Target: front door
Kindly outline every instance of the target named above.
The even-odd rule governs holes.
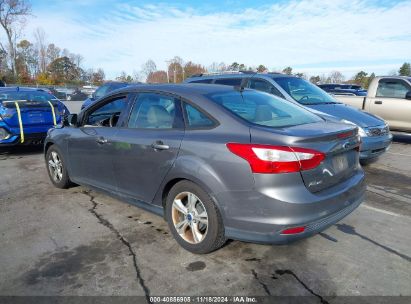
[[[116,134],[119,129],[118,125],[125,111],[127,104],[127,95],[122,95],[103,100],[86,111],[82,124],[70,138],[68,147],[70,167],[71,169],[70,176],[76,181],[107,190],[116,190],[117,188],[113,172],[114,171],[113,162],[113,155],[116,145]]]
[[[179,150],[184,134],[184,126],[179,98],[169,95],[157,93],[139,93],[132,108],[131,113],[125,127],[120,129],[116,135],[117,141],[114,151],[114,167],[119,190],[123,194],[148,203],[152,201],[161,183],[172,166],[178,154]]]
[[[371,98],[367,99],[368,107],[368,111],[381,117],[388,122],[391,129],[396,130],[411,131],[411,100],[405,99],[406,93],[411,90],[411,85],[401,79],[383,79],[379,81],[375,99]]]

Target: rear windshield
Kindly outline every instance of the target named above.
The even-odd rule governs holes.
[[[291,97],[299,103],[303,105],[328,104],[334,104],[338,102],[327,93],[323,90],[317,86],[310,83],[300,78],[294,77],[279,77],[274,79]]]
[[[277,127],[282,127],[306,124],[322,121],[320,117],[299,106],[269,94],[257,91],[250,90],[246,90],[241,93],[237,91],[233,91],[221,93],[213,93],[206,96],[213,101],[221,105],[233,113],[249,122],[262,126]]]
[[[56,97],[44,91],[40,91],[35,90],[31,91],[0,91],[0,102],[15,101],[20,101],[33,102],[37,104],[35,105],[42,105],[49,106],[48,100],[49,101],[53,101],[53,105],[57,100]]]

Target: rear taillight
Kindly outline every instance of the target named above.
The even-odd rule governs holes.
[[[318,166],[325,157],[324,153],[309,149],[293,147],[277,146],[253,144],[227,143],[227,146],[230,151],[248,161],[253,173],[289,173],[312,169]]]

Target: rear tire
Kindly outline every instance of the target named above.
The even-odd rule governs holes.
[[[65,189],[69,188],[72,184],[69,178],[68,174],[62,154],[59,148],[53,145],[47,150],[46,157],[46,164],[49,177],[54,186],[61,189]]]
[[[166,218],[171,232],[178,243],[185,249],[193,253],[202,254],[211,252],[223,246],[226,241],[224,231],[224,227],[220,213],[212,198],[200,187],[191,181],[183,180],[174,185],[168,194],[166,204]]]

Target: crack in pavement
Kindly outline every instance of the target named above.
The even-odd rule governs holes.
[[[271,292],[269,290],[268,286],[263,282],[262,282],[258,276],[257,272],[253,269],[251,271],[254,277],[263,288],[265,290],[266,294],[271,296]]]
[[[91,191],[82,191],[82,193],[86,195],[90,198],[90,202],[93,204],[93,208],[88,209],[90,213],[91,213],[98,219],[99,223],[106,227],[117,236],[117,237],[128,249],[130,253],[133,258],[133,263],[135,270],[137,279],[140,285],[144,292],[147,303],[151,303],[150,298],[150,290],[146,285],[144,280],[142,277],[140,267],[138,266],[136,253],[132,249],[131,245],[119,231],[107,220],[102,217],[96,210],[98,204],[95,200],[95,196],[91,195]]]
[[[281,271],[280,269],[275,271],[276,274],[281,276],[287,274],[292,276],[311,294],[319,299],[321,303],[325,304],[329,304],[329,302],[325,300],[322,296],[316,293],[303,282],[294,272],[288,269],[282,270]],[[273,280],[275,277],[274,275]]]
[[[368,237],[357,232],[356,231],[354,227],[347,224],[341,223],[343,224],[335,224],[338,230],[344,233],[357,236],[364,240],[368,241],[377,246],[389,252],[398,256],[403,259],[404,259],[409,262],[411,262],[411,257],[410,257],[395,250],[387,246],[381,244],[369,238]]]

